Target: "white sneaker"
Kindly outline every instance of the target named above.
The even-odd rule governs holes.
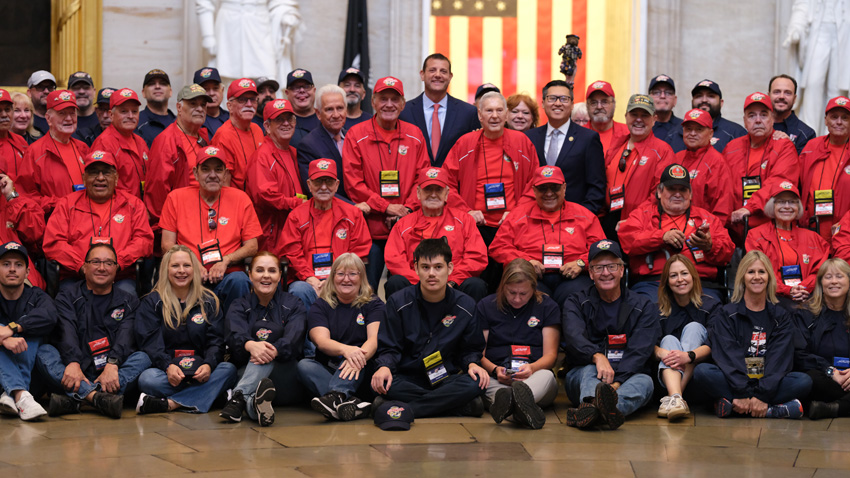
[[[20,418],[25,421],[35,420],[47,415],[47,411],[40,405],[28,391],[23,391],[21,397],[16,403]]]
[[[4,415],[13,416],[18,416],[18,410],[14,400],[11,396],[4,392],[0,396],[0,414]]]
[[[686,402],[679,396],[672,396],[670,402],[667,416],[668,420],[675,420],[681,418],[687,417],[690,413],[689,408]]]
[[[658,417],[663,418],[667,418],[669,413],[670,405],[672,398],[671,396],[666,396],[661,399],[661,404],[658,410]]]

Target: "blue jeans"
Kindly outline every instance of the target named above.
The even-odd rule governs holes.
[[[244,271],[235,271],[225,275],[222,281],[217,284],[212,288],[213,292],[217,295],[221,303],[222,312],[225,316],[231,303],[237,299],[242,297],[250,292],[251,288],[251,282],[247,275]]]
[[[708,335],[707,331],[703,325],[697,322],[690,322],[683,327],[681,338],[679,339],[672,335],[668,335],[662,338],[659,346],[664,349],[682,351],[692,351],[705,344]],[[662,378],[662,369],[671,368],[666,365],[660,360],[658,368],[658,380],[662,387],[664,386]],[[679,374],[685,373],[680,370]]]
[[[368,255],[368,264],[366,264],[366,275],[369,283],[376,292],[385,266],[384,251],[387,240],[379,240],[373,239],[372,246]]]
[[[288,288],[288,292],[301,300],[304,305],[307,313],[317,298],[317,295],[314,288],[310,284],[305,281],[293,281]],[[309,331],[305,334],[304,353],[304,357],[315,357],[316,353],[316,345],[309,339]]]
[[[628,416],[651,401],[654,388],[651,377],[645,374],[636,374],[623,382],[617,391],[618,397],[617,409],[624,415]],[[597,377],[596,365],[590,364],[583,366],[575,367],[568,371],[564,380],[567,395],[574,407],[578,407],[582,401],[588,401],[595,396],[597,384],[602,382]]]
[[[632,291],[649,297],[652,302],[656,304],[658,303],[658,293],[659,281],[642,281],[633,285],[630,289]],[[717,289],[705,287],[703,283],[703,293],[716,299],[722,302],[721,292]]]
[[[255,393],[259,382],[264,378],[271,378],[275,386],[276,391],[273,405],[285,406],[300,403],[303,395],[302,386],[298,381],[297,362],[293,360],[286,362],[273,361],[262,365],[257,365],[249,362],[246,367],[239,370],[241,377],[234,389],[242,392],[246,402],[246,411],[251,420],[256,420],[257,416],[253,406]]]
[[[157,398],[167,398],[186,408],[188,412],[201,413],[207,413],[215,399],[225,390],[230,388],[236,383],[236,367],[232,363],[224,362],[218,364],[212,372],[208,381],[202,384],[193,381],[191,382],[184,381],[175,388],[170,385],[165,371],[155,368],[149,368],[142,373],[139,378],[139,387],[142,392]]]
[[[78,392],[66,391],[61,382],[66,368],[57,349],[53,345],[46,344],[39,347],[37,358],[37,364],[51,391],[65,393],[76,400],[83,400],[90,392],[101,390],[101,384],[93,382],[98,376],[86,376],[90,383],[81,380]],[[118,371],[120,388],[118,394],[123,395],[128,385],[136,381],[140,374],[152,364],[149,358],[144,352],[138,351],[131,354],[119,367]]]
[[[11,392],[17,390],[29,390],[32,372],[41,340],[41,337],[26,337],[27,350],[19,354],[15,354],[4,347],[0,347],[0,387],[7,393],[11,395]]]
[[[537,290],[548,295],[561,307],[570,295],[583,291],[590,287],[593,284],[588,275],[583,274],[573,279],[568,279],[557,272],[550,272],[544,274],[541,280],[538,281]]]
[[[413,410],[415,418],[421,418],[444,415],[460,415],[460,409],[469,402],[485,393],[471,377],[465,373],[450,375],[435,389],[431,389],[423,372],[422,377],[409,375],[393,374],[393,381],[390,388],[385,397],[390,400],[398,400],[409,404]]]
[[[710,397],[712,401],[722,398],[726,398],[730,400],[737,398],[731,389],[722,370],[716,364],[702,363],[695,368],[693,381],[696,392],[705,397]],[[766,401],[768,405],[780,404],[795,399],[806,399],[812,385],[811,377],[802,372],[790,372],[782,378],[774,394]]]
[[[368,374],[365,369],[361,371],[358,378],[349,380],[340,378],[340,370],[328,367],[313,359],[306,358],[299,361],[297,367],[298,375],[301,381],[308,390],[315,396],[322,396],[332,391],[344,393],[348,397],[354,395]]]

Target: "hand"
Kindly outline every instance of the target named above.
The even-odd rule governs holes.
[[[529,261],[534,268],[536,273],[537,273],[538,278],[541,278],[545,272],[545,266],[540,262],[533,259]]]
[[[510,212],[511,211],[505,211],[500,219],[498,223],[498,225],[501,225],[507,218]],[[483,213],[482,216],[483,218]]]
[[[312,286],[315,291],[317,296],[320,294],[325,281],[321,280],[314,276],[313,276],[306,279],[305,282]]]
[[[6,175],[7,174],[0,173],[0,193],[5,197],[7,197],[14,193],[15,193],[15,189],[14,184],[11,178]]]
[[[229,264],[228,256],[224,256],[222,261],[214,264],[207,272],[206,282],[207,281],[214,284],[219,282],[223,279]]]
[[[498,382],[503,384],[509,386],[513,383],[513,374],[508,374],[505,367],[496,367],[495,371]]]
[[[625,222],[625,220],[621,220],[619,221],[618,221],[615,227],[615,231],[618,232],[621,225],[621,224]]]
[[[174,364],[170,364],[167,369],[166,373],[169,384],[173,387],[177,387],[184,380],[185,376],[181,369]]]
[[[683,370],[686,365],[690,363],[690,359],[687,353],[683,351],[671,350],[663,357],[662,362],[669,367],[673,369],[679,370]]]
[[[681,250],[684,244],[685,238],[684,233],[681,231],[673,229],[673,230],[666,231],[662,237],[662,241],[669,246],[675,250]]]
[[[733,399],[732,403],[733,407],[733,411],[739,414],[746,414],[750,413],[751,407],[750,399]]]
[[[792,287],[790,293],[792,300],[801,302],[807,300],[810,294],[805,287],[799,284]]]
[[[214,36],[210,35],[211,36],[204,36],[202,40],[202,47],[209,52],[210,56],[216,56],[217,50],[216,40]]]
[[[367,361],[366,356],[366,352],[360,348],[355,346],[349,346],[344,349],[342,354],[346,361],[353,367],[359,370],[366,366]]]
[[[521,381],[530,378],[533,372],[532,368],[530,364],[523,364],[515,374],[513,374],[513,380],[517,380]]]
[[[605,355],[599,354],[594,355],[595,359],[595,363],[597,370],[597,378],[608,384],[612,384],[614,380],[614,371],[610,364],[610,363]]]
[[[211,372],[211,367],[207,364],[202,364],[196,371],[192,378],[199,383],[205,383],[209,380]]]
[[[390,204],[387,208],[385,214],[388,216],[393,216],[402,217],[408,214],[407,208],[402,204]]]
[[[28,346],[25,338],[21,337],[9,337],[2,341],[2,344],[5,348],[14,354],[19,354],[27,350]]]
[[[840,371],[842,370],[835,370],[833,375],[833,379],[840,385],[845,392],[850,391],[850,369]]]
[[[477,225],[482,225],[485,223],[485,219],[483,214],[482,211],[478,210],[472,210],[468,212],[472,216],[475,221]]]
[[[391,387],[392,381],[392,374],[389,368],[385,366],[383,366],[374,373],[372,378],[371,385],[374,391],[380,395],[385,395]]]
[[[577,263],[577,261],[573,261],[565,264],[560,267],[560,273],[565,277],[569,279],[573,279],[577,277],[582,273],[582,269]]]
[[[710,233],[708,229],[700,227],[695,233],[691,234],[689,239],[692,245],[693,245],[704,251],[710,251],[712,247],[712,242]]]
[[[3,325],[4,326],[0,326],[0,342],[1,342],[8,338],[13,336],[14,334],[11,329],[7,326]]]
[[[109,393],[117,393],[120,389],[119,377],[118,372],[119,368],[117,365],[108,363],[101,374],[95,379],[95,383],[100,383],[104,392]]]
[[[371,213],[371,209],[369,205],[365,202],[361,202],[354,205],[365,215],[367,215]]]
[[[732,223],[743,222],[744,218],[750,215],[750,211],[745,208],[742,208],[732,212],[731,219]]]
[[[346,380],[358,380],[361,369],[354,366],[348,361],[345,359],[339,368],[340,370],[339,378]]]
[[[61,382],[64,389],[69,392],[78,392],[80,387],[81,382],[91,383],[84,375],[78,362],[71,362],[66,367]]]
[[[489,384],[490,378],[489,374],[482,367],[474,363],[469,365],[468,370],[469,376],[478,382],[479,386],[482,390],[486,389]]]
[[[757,398],[753,397],[750,400],[750,413],[752,417],[759,418],[765,418],[768,407],[767,403],[763,402]]]
[[[277,349],[270,343],[263,341],[249,341],[245,343],[244,349],[251,354],[250,361],[256,365],[261,365],[269,363],[274,360],[277,354]]]
[[[772,137],[773,140],[789,139],[790,141],[790,138],[785,132],[777,130],[774,130]]]

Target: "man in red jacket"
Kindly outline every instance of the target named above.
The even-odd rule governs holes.
[[[362,258],[367,256],[372,245],[365,219],[359,209],[334,196],[339,185],[336,162],[329,159],[316,159],[309,164],[307,183],[313,198],[294,209],[287,218],[282,237],[282,251],[274,251],[287,257],[290,262],[290,270],[298,280],[289,285],[289,292],[300,298],[308,310],[318,296],[328,278],[333,261],[344,253],[351,252]]]
[[[676,253],[684,254],[692,260],[702,280],[703,291],[719,300],[718,284],[709,282],[717,277],[717,268],[727,266],[735,247],[722,222],[711,213],[692,204],[689,173],[682,165],[672,164],[664,169],[657,190],[658,201],[647,200],[621,224],[619,234],[623,251],[629,255],[630,271],[638,282],[630,290],[649,296],[656,304],[661,271],[668,257]]]
[[[122,88],[111,95],[109,101],[111,111],[112,123],[93,143],[92,150],[99,150],[111,153],[117,162],[118,178],[117,189],[126,191],[132,195],[142,199],[149,152],[147,145],[142,137],[134,133],[139,120],[139,108],[141,104],[135,91],[128,88]]]
[[[257,89],[253,80],[245,78],[232,81],[228,89],[228,97],[227,106],[230,113],[229,121],[222,125],[217,131],[212,140],[213,145],[224,150],[227,156],[233,163],[228,165],[231,175],[231,186],[244,190],[246,174],[252,155],[264,141],[263,130],[252,121],[257,109]]]
[[[342,158],[347,196],[365,213],[373,244],[368,260],[367,274],[370,283],[376,288],[384,269],[384,249],[391,224],[417,207],[416,191],[415,187],[419,172],[429,166],[429,159],[426,143],[418,127],[398,119],[405,105],[403,83],[395,77],[385,77],[377,81],[373,91],[372,106],[375,113],[372,119],[353,126],[345,136]]]
[[[37,250],[41,248],[45,225],[43,212],[39,204],[27,196],[21,196],[16,192],[14,183],[11,177],[0,173],[0,225],[5,223],[6,227],[0,227],[0,243],[6,243],[11,242],[22,243],[31,251]],[[27,277],[30,285],[45,290],[46,284],[28,255],[28,272]]]
[[[77,126],[77,103],[73,93],[67,90],[57,90],[50,93],[47,98],[47,112],[45,117],[49,127],[49,132],[29,147],[25,154],[16,180],[21,190],[38,201],[46,215],[50,214],[60,198],[84,188],[83,173],[83,159],[89,152],[88,146],[83,142],[72,138]]]
[[[417,194],[422,208],[400,219],[390,232],[386,248],[386,263],[390,276],[385,286],[386,297],[419,281],[419,276],[413,268],[414,251],[422,239],[444,237],[452,249],[452,260],[454,267],[448,279],[448,285],[468,294],[477,302],[487,295],[488,286],[479,276],[487,264],[487,249],[475,224],[473,218],[463,210],[447,206],[446,202],[450,190],[446,171],[439,168],[429,168],[421,172],[417,189]]]
[[[602,80],[591,83],[588,87],[586,93],[586,102],[591,121],[589,125],[591,130],[598,132],[603,146],[603,152],[607,154],[613,142],[617,137],[628,135],[628,129],[625,124],[614,121],[614,114],[616,107],[615,93],[611,84]]]
[[[66,196],[58,202],[47,224],[44,241],[45,256],[60,263],[61,287],[71,286],[81,278],[80,273],[90,246],[101,242],[111,244],[118,254],[117,273],[115,286],[135,296],[136,292],[134,263],[139,259],[152,255],[154,237],[148,221],[147,212],[141,200],[125,191],[116,189],[118,178],[117,166],[114,156],[108,152],[95,150],[86,157],[85,170],[85,189]]]
[[[19,165],[28,146],[27,141],[20,135],[11,132],[14,105],[12,97],[7,90],[0,89],[0,172],[16,178]]]

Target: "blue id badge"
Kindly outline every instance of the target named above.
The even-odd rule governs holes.
[[[322,280],[329,278],[331,268],[333,261],[333,254],[329,252],[327,253],[320,253],[312,254],[312,259],[314,272],[314,276]]]
[[[497,183],[488,183],[484,185],[486,208],[488,211],[493,210],[501,210],[506,208],[506,203],[504,183],[501,182]]]
[[[845,369],[850,368],[850,358],[846,357],[834,357],[834,361],[833,365],[835,368],[844,370]]]
[[[780,271],[782,280],[785,285],[792,287],[797,285],[802,282],[802,276],[801,269],[800,265],[791,265],[789,266],[782,266]]]
[[[85,184],[74,184],[73,187],[73,191],[75,192],[83,190],[85,190]]]

